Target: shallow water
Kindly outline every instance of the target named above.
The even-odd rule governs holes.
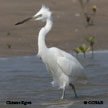
[[[7,106],[8,108],[12,107],[14,105],[7,105],[5,101],[31,101],[32,103],[31,105],[27,105],[28,107],[32,108],[72,108],[70,107],[85,108],[83,107],[89,108],[93,107],[94,108],[107,108],[108,104],[108,51],[96,51],[95,54],[94,58],[92,58],[90,53],[88,53],[86,58],[84,60],[83,55],[79,55],[78,58],[81,63],[85,68],[89,83],[86,86],[76,87],[77,93],[79,97],[76,99],[74,96],[73,92],[70,88],[66,90],[66,96],[64,100],[63,101],[59,100],[59,99],[61,95],[61,91],[56,88],[52,87],[50,83],[52,81],[52,77],[48,74],[44,65],[39,58],[35,57],[36,56],[26,57],[20,57],[4,58],[0,58],[0,105],[3,107]],[[84,104],[84,101],[95,101],[103,101],[103,105],[95,104]],[[20,105],[21,108],[25,105]],[[15,106],[18,107],[18,105]]]

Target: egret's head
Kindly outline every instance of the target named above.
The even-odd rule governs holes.
[[[41,6],[43,7],[39,10],[40,11],[33,16],[35,19],[36,20],[40,20],[45,21],[50,18],[52,13],[51,12],[49,9],[50,8],[48,8],[44,5]]]
[[[46,21],[46,20],[51,18],[51,14],[52,14],[50,10],[49,11],[49,7],[48,9],[45,5],[42,5],[41,10],[40,8],[39,12],[37,12],[34,16],[27,18],[22,21],[19,22],[14,25],[17,25],[22,24],[29,21],[34,21],[39,20]]]

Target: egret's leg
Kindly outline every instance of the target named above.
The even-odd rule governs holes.
[[[62,95],[60,99],[63,100],[65,96],[65,89],[63,89]]]
[[[78,97],[76,92],[75,87],[74,85],[70,83],[69,85],[71,86],[74,92],[76,99]]]

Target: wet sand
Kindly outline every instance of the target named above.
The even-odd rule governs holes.
[[[22,1],[14,0],[0,0],[0,56],[13,56],[36,55],[36,54],[38,50],[37,45],[38,33],[40,29],[44,24],[40,22],[30,22],[19,26],[15,26],[14,24],[19,21],[27,17],[34,15],[40,8],[42,4],[44,4],[50,8],[53,13],[54,21],[54,25],[52,30],[48,35],[46,39],[48,47],[49,47],[53,46],[58,47],[64,50],[73,50],[73,48],[86,42],[84,41],[84,37],[90,36],[92,35],[96,36],[95,50],[99,50],[108,49],[108,1],[106,0],[90,0],[90,5],[88,6],[92,7],[93,3],[97,5],[97,12],[94,26],[87,27],[86,24],[80,4],[75,0],[68,0],[68,2],[65,0],[60,1],[56,0],[20,0]],[[80,14],[80,16],[77,15]],[[11,48],[8,47],[12,46],[11,47]]]

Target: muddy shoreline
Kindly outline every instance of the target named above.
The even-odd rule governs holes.
[[[38,33],[41,28],[44,24],[41,22],[30,22],[19,26],[15,26],[14,24],[19,21],[27,17],[29,17],[35,14],[40,8],[42,4],[44,4],[50,8],[53,13],[54,20],[54,24],[52,29],[46,38],[46,42],[49,48],[50,47],[54,46],[64,50],[69,51],[83,43],[87,44],[84,40],[85,37],[94,35],[96,38],[95,46],[95,50],[107,50],[108,48],[108,23],[107,18],[108,20],[108,15],[107,11],[108,9],[107,4],[108,6],[108,1],[106,0],[91,0],[89,6],[92,7],[92,5],[96,4],[97,6],[97,12],[95,20],[95,24],[96,25],[87,27],[86,24],[81,8],[81,7],[77,0],[68,0],[68,2],[64,0],[60,1],[54,0],[43,0],[45,1],[39,0],[30,0],[32,1],[26,0],[19,1],[15,0],[10,0],[8,1],[4,0],[0,0],[0,11],[1,15],[0,22],[0,57],[13,56],[25,56],[36,55],[38,49],[37,45]]]

